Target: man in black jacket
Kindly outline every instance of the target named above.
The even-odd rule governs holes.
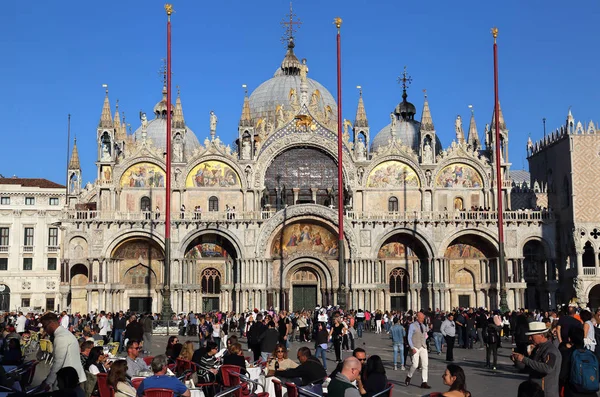
[[[135,315],[130,316],[130,321],[126,328],[125,334],[125,338],[129,339],[130,341],[133,340],[142,341],[144,332],[143,325],[137,319]]]
[[[312,384],[321,384],[327,375],[323,366],[317,358],[312,356],[311,350],[307,347],[301,347],[297,353],[297,357],[300,364],[298,367],[280,371],[276,371],[274,376],[280,379],[283,378],[290,379],[299,386],[304,386]]]
[[[249,330],[247,334],[248,344],[253,353],[253,361],[257,361],[260,357],[261,353],[261,347],[260,343],[259,338],[267,329],[267,328],[262,321],[263,317],[261,313],[256,315],[256,321],[252,325]]]
[[[258,339],[260,346],[261,354],[263,361],[267,361],[270,354],[272,354],[276,347],[279,339],[279,333],[275,327],[275,323],[271,320],[268,324],[268,329],[260,335]]]

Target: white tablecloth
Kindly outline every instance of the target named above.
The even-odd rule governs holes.
[[[268,392],[270,397],[273,396],[277,395],[275,393],[274,383],[273,385],[272,379],[279,379],[275,377],[267,377],[265,380],[265,391]],[[287,395],[287,390],[284,383],[283,385],[282,383],[282,397],[286,397]]]
[[[200,389],[190,389],[191,395],[191,397],[204,397],[204,392]]]
[[[262,386],[257,386],[256,393],[264,391],[264,385],[265,381],[264,376],[262,372],[262,368],[260,367],[247,367],[246,370],[248,373],[249,378],[256,382],[260,384]]]

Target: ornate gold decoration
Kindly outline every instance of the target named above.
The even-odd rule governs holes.
[[[296,127],[298,128],[302,127],[309,128],[312,126],[313,122],[312,118],[310,116],[306,115],[298,115],[295,117],[296,123]]]
[[[491,30],[492,35],[493,35],[494,41],[495,43],[498,36],[498,29],[497,27],[493,27]]]
[[[166,12],[168,16],[172,16],[171,15],[173,12],[173,5],[168,3],[167,2],[164,6]]]
[[[334,23],[337,29],[339,30],[341,27],[342,23],[342,19],[340,17],[336,17],[335,19],[334,17]]]

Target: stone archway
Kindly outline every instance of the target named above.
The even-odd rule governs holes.
[[[593,310],[600,308],[600,284],[597,284],[591,288],[588,295],[588,307],[592,309]]]
[[[113,249],[110,256],[110,260],[113,265],[115,274],[113,275],[123,287],[123,291],[118,291],[119,295],[117,299],[122,308],[126,307],[135,312],[141,312],[157,311],[160,306],[161,297],[159,292],[164,282],[164,251],[157,241],[142,237],[133,237],[122,242]],[[92,296],[93,301],[96,296]]]
[[[281,307],[293,310],[311,310],[318,305],[326,306],[335,304],[334,285],[331,270],[325,262],[326,258],[318,258],[314,256],[297,256],[290,261],[285,267],[282,274],[283,282],[283,290],[282,297],[283,301]]]
[[[498,264],[498,253],[495,246],[488,240],[475,233],[465,233],[453,239],[446,248],[443,257],[448,269],[448,274],[445,280],[449,290],[449,307],[468,306],[487,307],[491,309],[497,308],[499,303],[498,290],[499,292],[500,271]]]
[[[384,279],[371,278],[368,273],[364,275],[369,282],[389,285],[387,296],[375,296],[377,308],[405,307],[414,309],[440,306],[439,297],[436,297],[433,290],[427,287],[433,276],[431,272],[431,251],[425,240],[421,240],[421,236],[408,230],[395,230],[383,238],[376,255],[379,262],[384,268]],[[406,289],[392,291],[391,275],[401,271],[406,279]],[[359,297],[358,305],[364,304]],[[368,305],[365,298],[364,305]]]
[[[88,303],[87,305],[88,292],[86,288],[89,282],[88,273],[88,268],[84,264],[78,263],[71,267],[69,279],[70,287],[70,291],[67,298],[67,304],[71,309],[71,313],[88,313]]]
[[[9,312],[10,310],[10,290],[9,286],[4,284],[0,284],[0,312]]]
[[[197,235],[187,243],[183,260],[181,265],[177,272],[177,283],[182,286],[187,286],[182,288],[176,287],[175,307],[182,311],[236,310],[239,303],[234,294],[234,290],[239,290],[240,279],[240,273],[243,269],[239,259],[236,244],[226,235],[208,232]]]

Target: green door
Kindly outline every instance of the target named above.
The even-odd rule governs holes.
[[[203,298],[203,303],[204,307],[203,308],[203,312],[205,313],[213,311],[218,311],[219,309],[219,298],[212,297],[210,298]]]
[[[292,309],[293,311],[306,310],[311,310],[316,307],[317,301],[317,286],[311,286],[301,285],[299,286],[293,286],[293,302]]]
[[[143,313],[150,313],[152,310],[152,298],[140,297],[130,297],[130,311],[133,312],[142,314]]]

